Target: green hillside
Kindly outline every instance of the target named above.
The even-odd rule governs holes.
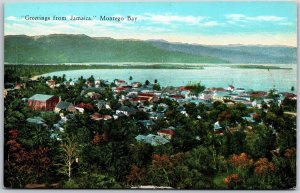
[[[103,38],[99,39],[90,37],[85,35],[71,35],[55,34],[45,36],[33,37],[22,35],[15,35],[5,36],[5,52],[4,54],[6,63],[72,63],[95,62],[150,62],[179,63],[183,62],[188,63],[224,63],[225,61],[215,57],[194,55],[177,51],[172,51],[160,48],[157,47],[148,42],[135,40],[117,40],[109,38]]]

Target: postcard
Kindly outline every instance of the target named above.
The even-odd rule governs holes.
[[[6,3],[4,17],[4,66],[5,70],[4,93],[4,187],[11,189],[27,188],[64,189],[194,189],[223,190],[241,189],[245,190],[296,189],[296,183],[297,55],[297,2],[230,2],[130,2]]]

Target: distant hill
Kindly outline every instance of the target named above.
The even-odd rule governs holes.
[[[196,55],[202,55],[214,57],[222,59],[231,62],[229,63],[256,64],[297,64],[297,48],[284,46],[266,46],[258,45],[253,46],[237,45],[219,46],[197,45],[177,43],[170,43],[165,41],[157,40],[151,40],[150,43],[158,48],[159,48],[171,51],[176,51]]]
[[[84,35],[77,35],[55,34],[54,35],[40,36],[30,37],[32,36],[18,35],[13,35],[5,36],[5,50],[4,55],[6,63],[72,63],[95,62],[141,62],[190,63],[226,63],[227,61],[214,57],[197,55],[176,51],[169,50],[158,47],[149,42],[136,40],[118,40],[110,38],[94,38]]]
[[[297,49],[292,47],[278,46],[246,46],[240,45],[218,46],[199,45],[178,43],[172,43],[162,40],[151,40],[147,41],[137,40],[117,40],[109,37],[95,38],[84,35],[52,34],[54,35],[38,36],[14,35],[5,36],[5,48],[4,55],[6,63],[59,63],[110,62],[137,62],[168,63],[231,63],[258,64],[262,63],[281,64],[297,63]]]

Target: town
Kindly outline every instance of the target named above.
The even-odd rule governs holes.
[[[40,77],[36,79],[21,77],[15,82],[5,82],[4,98],[5,104],[5,138],[6,146],[5,157],[7,177],[6,186],[34,188],[38,187],[91,188],[126,188],[147,185],[170,188],[198,188],[203,189],[216,188],[220,189],[233,188],[260,188],[264,189],[293,187],[295,183],[295,172],[296,122],[296,113],[297,95],[292,92],[280,92],[275,89],[264,91],[246,90],[235,85],[230,85],[226,88],[207,88],[200,83],[192,83],[178,87],[161,86],[158,80],[139,82],[130,76],[127,80],[116,79],[112,82],[92,77],[85,79],[81,77],[76,80],[68,80],[64,77],[54,77]],[[287,175],[272,180],[272,176],[282,175],[282,171]],[[54,173],[55,178],[48,178],[44,175]],[[25,158],[31,154],[38,159]],[[56,181],[61,178],[63,183]]]

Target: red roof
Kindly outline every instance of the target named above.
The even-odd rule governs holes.
[[[151,98],[143,97],[136,97],[131,99],[133,101],[147,101]]]
[[[285,97],[288,98],[293,98],[298,96],[292,93],[285,93]]]
[[[127,89],[123,87],[119,87],[117,88],[116,89],[116,90],[121,91],[123,91]]]
[[[76,107],[88,109],[92,109],[95,107],[93,105],[89,103],[85,104],[86,103],[81,103],[77,105],[76,106]]]
[[[91,117],[91,119],[96,120],[109,119],[113,118],[109,115],[102,115],[98,113],[95,113],[89,117]]]
[[[178,95],[173,95],[169,97],[172,97],[170,98],[180,99],[184,99],[184,96]]]
[[[121,87],[117,87],[116,90],[118,91],[122,91],[127,90],[133,87],[129,86],[123,86]]]
[[[139,92],[138,97],[153,97],[156,95],[153,93],[140,93]]]
[[[170,129],[164,129],[157,132],[170,135],[174,135],[175,133],[175,131]]]
[[[260,91],[262,92],[253,92],[249,94],[251,98],[252,97],[263,97],[267,95],[267,92]]]
[[[126,81],[122,80],[117,80],[118,83],[126,83]]]
[[[256,113],[251,116],[254,118],[259,118],[260,116],[260,114]]]
[[[184,86],[180,87],[180,90],[183,91],[188,90],[192,90],[193,89],[192,86]]]
[[[208,90],[213,91],[225,91],[225,89],[223,88],[211,88]]]

